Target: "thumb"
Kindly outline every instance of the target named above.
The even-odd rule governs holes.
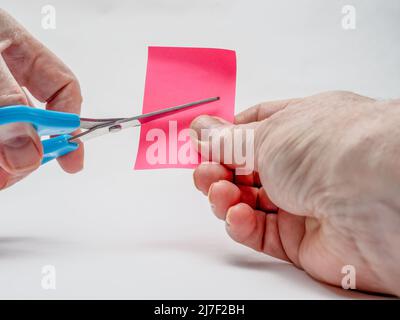
[[[24,123],[14,123],[0,126],[0,168],[7,172],[7,176],[11,175],[22,176],[37,168],[40,164],[42,152],[42,146],[39,138],[35,130],[31,125]],[[10,105],[27,105],[29,102],[26,95],[14,78],[0,54],[0,107]],[[5,183],[4,172],[0,178],[0,187]]]
[[[191,124],[191,133],[192,141],[196,149],[201,155],[202,161],[209,161],[221,163],[231,169],[235,169],[237,175],[242,175],[248,174],[255,170],[255,163],[254,158],[255,152],[254,148],[255,144],[255,134],[258,123],[256,122],[235,125],[220,118],[204,115],[193,120]]]
[[[10,174],[19,175],[32,171],[40,165],[41,159],[42,149],[40,141],[33,127],[20,123],[14,123],[16,124],[11,124],[0,126],[0,167],[1,167]]]

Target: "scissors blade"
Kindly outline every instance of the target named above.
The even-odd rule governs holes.
[[[119,131],[123,129],[132,127],[139,126],[144,122],[150,121],[190,107],[198,106],[207,103],[216,101],[220,99],[219,97],[212,97],[210,98],[204,99],[180,105],[155,111],[128,118],[95,119],[81,118],[81,128],[88,128],[88,130],[74,136],[69,139],[69,141],[73,141],[79,139],[83,141],[109,133]]]
[[[88,118],[80,118],[80,128],[83,129],[93,129],[93,128],[98,126],[101,125],[114,123],[120,120],[127,119],[125,118],[104,118],[100,119]]]
[[[149,113],[143,114],[129,118],[127,118],[115,122],[115,125],[121,125],[122,128],[132,127],[141,125],[144,122],[146,122],[166,116],[173,112],[182,110],[187,108],[201,105],[207,103],[216,101],[220,99],[219,97],[213,97],[204,99],[184,104],[176,106],[155,111]]]

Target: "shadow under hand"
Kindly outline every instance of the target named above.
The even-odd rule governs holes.
[[[310,280],[320,288],[318,289],[327,290],[341,298],[358,299],[379,299],[392,298],[388,296],[372,294],[354,290],[347,290],[327,284],[318,281],[307,275],[308,280],[304,281],[306,273],[304,271],[297,268],[293,265],[284,261],[274,260],[269,260],[263,261],[261,260],[249,259],[243,256],[235,256],[231,255],[226,257],[226,262],[231,265],[242,268],[265,272],[272,271],[279,275],[283,276],[287,279],[292,277],[294,281],[300,281],[304,283],[304,285],[310,285]],[[301,272],[301,276],[297,274]]]
[[[23,257],[32,256],[38,256],[51,251],[54,246],[60,243],[58,240],[47,238],[34,237],[18,236],[0,236],[0,259],[15,259]]]
[[[225,261],[230,265],[237,267],[248,269],[265,271],[267,270],[276,269],[280,270],[289,268],[292,269],[292,265],[283,261],[275,261],[267,259],[264,261],[259,260],[249,259],[244,256],[234,255],[225,255]]]

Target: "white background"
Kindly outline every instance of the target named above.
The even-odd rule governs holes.
[[[73,176],[63,173],[55,162],[45,166],[17,185],[0,193],[0,298],[221,298],[234,299],[299,298],[341,298],[350,296],[347,292],[318,283],[296,268],[250,250],[231,241],[225,233],[224,225],[211,214],[207,200],[193,187],[191,170],[132,171],[139,134],[138,128],[87,142],[85,171]],[[399,97],[400,73],[400,1],[350,1],[357,9],[357,30],[346,31],[341,28],[342,7],[347,1],[294,1],[204,0],[82,1],[1,0],[1,5],[68,64],[80,80],[84,98],[83,115],[90,117],[129,116],[140,112],[143,92],[148,45],[166,45],[234,48],[238,54],[237,111],[264,100],[302,96],[333,89],[343,89],[374,97],[389,98]],[[46,4],[53,4],[57,11],[57,30],[42,30],[41,25],[41,7]],[[56,266],[57,290],[43,290],[41,286],[41,267],[48,264]]]

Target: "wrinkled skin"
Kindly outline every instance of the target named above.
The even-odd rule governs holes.
[[[236,116],[234,125],[213,117],[203,116],[193,120],[192,127],[200,138],[202,129],[236,129],[253,128],[255,137],[255,171],[247,176],[235,176],[234,165],[225,165],[223,154],[219,162],[202,163],[194,172],[194,180],[196,187],[208,196],[212,209],[218,218],[225,220],[227,232],[235,241],[272,256],[291,262],[318,280],[341,287],[343,265],[352,265],[356,269],[356,289],[387,294],[400,295],[400,108],[400,101],[378,101],[349,92],[328,92],[305,98],[263,103],[249,109]],[[208,142],[195,140],[198,146]]]
[[[27,90],[38,100],[46,104],[46,109],[75,113],[79,113],[82,101],[79,84],[72,72],[52,53],[33,37],[7,13],[0,9],[0,107],[11,105],[33,105],[22,88]],[[0,126],[0,190],[10,186],[20,180],[39,167],[43,152],[40,140],[32,126],[28,124],[17,123]],[[74,152],[58,159],[61,166],[66,172],[73,173],[81,170],[83,166],[83,145]]]

